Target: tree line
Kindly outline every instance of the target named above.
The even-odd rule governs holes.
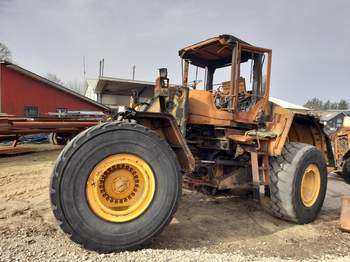
[[[85,90],[84,89],[84,83],[81,81],[76,80],[72,81],[68,81],[66,82],[64,81],[54,73],[47,73],[45,77],[46,78],[49,80],[58,84],[66,87],[76,92],[83,94]]]
[[[329,100],[325,101],[320,100],[322,99],[316,98],[312,98],[305,103],[304,106],[305,107],[315,110],[348,110],[349,108],[349,102],[343,99],[341,99],[338,101],[333,102]]]

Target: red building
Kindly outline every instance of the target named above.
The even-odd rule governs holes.
[[[48,113],[52,113],[66,111],[106,111],[107,107],[75,92],[51,81],[14,64],[0,61],[0,114],[3,113],[16,116],[35,117],[39,117],[48,116]]]

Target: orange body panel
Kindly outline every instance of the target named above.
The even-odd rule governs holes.
[[[222,110],[217,109],[214,103],[214,99],[212,93],[208,91],[200,90],[190,90],[189,95],[189,119],[188,123],[191,124],[212,125],[219,126],[230,126],[234,118],[233,114],[229,112]]]
[[[277,133],[277,138],[273,140],[269,143],[269,155],[274,156],[282,155],[281,154],[285,143],[288,138],[290,127],[292,124],[294,117],[294,113],[291,111],[276,105],[273,106],[272,115],[272,122],[268,124],[268,130]]]
[[[277,138],[270,141],[269,144],[269,155],[273,156],[277,156],[281,154],[285,143],[292,142],[298,142],[312,145],[318,148],[323,154],[326,160],[328,159],[328,150],[327,146],[326,135],[323,130],[321,124],[318,122],[313,120],[314,117],[303,114],[298,114],[294,112],[276,105],[274,104],[272,114],[272,122],[268,126],[268,130],[272,131],[278,134]],[[297,120],[301,118],[305,120],[303,121],[305,122]]]

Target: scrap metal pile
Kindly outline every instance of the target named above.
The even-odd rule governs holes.
[[[41,133],[62,132],[78,132],[85,128],[95,125],[100,121],[99,119],[91,120],[85,120],[69,118],[55,118],[57,117],[35,119],[33,118],[11,117],[0,117],[0,138],[18,136],[29,134]]]
[[[35,118],[29,118],[4,115],[0,115],[0,142],[12,141],[11,147],[7,146],[2,146],[0,149],[0,153],[16,153],[17,151],[22,152],[22,150],[16,147],[18,140],[21,136],[36,134],[49,134],[49,137],[52,143],[62,145],[73,138],[78,133],[87,128],[95,125],[103,121],[105,115],[101,113],[97,114],[93,112],[89,112],[86,114],[80,112],[78,116],[75,112],[74,115],[68,114],[58,116],[54,116]]]

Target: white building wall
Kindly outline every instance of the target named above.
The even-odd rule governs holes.
[[[97,94],[95,92],[95,88],[98,82],[98,80],[96,79],[88,79],[87,82],[87,86],[85,92],[85,96],[93,100],[97,101]]]

